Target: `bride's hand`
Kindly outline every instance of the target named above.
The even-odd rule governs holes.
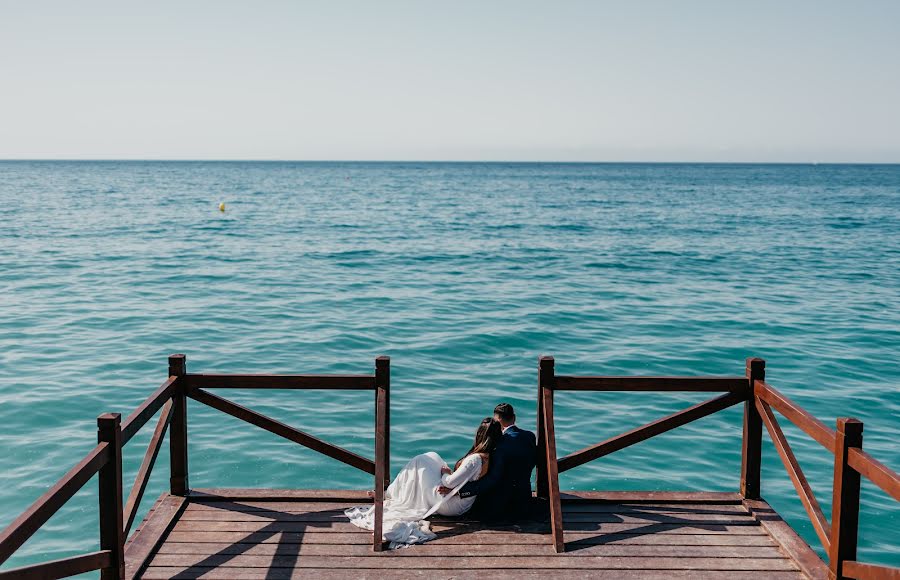
[[[452,474],[452,470],[447,466],[443,466],[441,469],[441,473],[444,474]]]

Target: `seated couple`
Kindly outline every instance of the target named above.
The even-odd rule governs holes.
[[[477,429],[473,446],[451,469],[436,452],[426,452],[410,460],[385,491],[383,526],[384,540],[389,541],[392,548],[436,538],[425,518],[435,513],[446,516],[458,516],[469,513],[475,518],[488,521],[515,520],[527,516],[532,506],[531,475],[536,463],[536,442],[534,433],[518,428],[515,424],[515,414],[512,405],[503,402],[494,409],[494,418],[485,418]],[[344,511],[353,524],[364,529],[372,530],[374,526],[374,506],[359,506]]]

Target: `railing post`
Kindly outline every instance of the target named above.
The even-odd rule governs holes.
[[[857,548],[860,492],[860,474],[848,464],[848,453],[850,448],[861,448],[863,440],[863,423],[853,418],[838,418],[836,431],[832,515],[832,524],[829,554],[829,566],[832,578],[843,579],[843,562],[855,560]]]
[[[187,402],[185,385],[183,381],[178,381],[175,386],[172,397],[172,414],[169,431],[170,443],[170,494],[180,496],[185,496],[189,490],[188,469]],[[187,373],[186,366],[186,358],[184,354],[173,354],[168,358],[169,368],[169,376],[183,377]]]
[[[376,385],[380,385],[384,390],[385,405],[384,412],[384,484],[385,488],[389,485],[391,480],[390,471],[390,357],[386,356],[381,356],[376,359]]]
[[[544,423],[544,430],[546,473],[550,513],[552,542],[556,553],[561,553],[565,551],[563,524],[556,449],[553,399],[555,384],[554,358],[549,356],[542,356],[539,360],[539,375],[542,388],[542,407]]]
[[[553,366],[554,364],[552,357],[539,356],[538,379],[537,416],[537,451],[536,474],[536,496],[542,498],[548,498],[547,464],[545,436],[543,404],[543,396],[544,386],[547,380],[551,380],[554,372]],[[550,359],[548,363],[543,362],[546,359]],[[545,366],[548,367],[545,371]]]
[[[98,443],[109,443],[109,461],[100,469],[98,474],[99,488],[100,549],[111,551],[111,563],[109,568],[104,568],[101,572],[101,580],[120,580],[125,576],[124,545],[125,541],[123,517],[122,464],[121,415],[117,413],[106,413],[98,417]]]
[[[384,494],[386,486],[389,482],[389,450],[388,403],[390,380],[390,359],[386,356],[379,356],[376,360],[375,367],[376,404],[375,415],[375,456],[374,505],[373,546],[374,551],[382,551],[384,547],[383,536],[383,514]]]
[[[762,420],[755,404],[755,381],[765,381],[765,360],[758,358],[747,358],[745,371],[748,382],[748,398],[744,406],[744,417],[742,447],[742,462],[740,487],[741,493],[745,499],[760,499],[760,484],[762,433]]]

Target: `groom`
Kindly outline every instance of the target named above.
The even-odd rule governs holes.
[[[494,419],[501,424],[503,435],[496,449],[492,454],[488,472],[482,479],[465,484],[458,494],[462,498],[477,495],[472,512],[482,520],[511,520],[527,517],[530,509],[532,496],[531,483],[531,475],[536,463],[536,439],[532,432],[518,428],[515,424],[516,416],[512,405],[508,403],[501,403],[494,408]]]

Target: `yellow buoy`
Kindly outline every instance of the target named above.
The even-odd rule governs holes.
[[[225,212],[226,207],[224,202],[221,202],[218,207],[219,211],[224,212]]]

